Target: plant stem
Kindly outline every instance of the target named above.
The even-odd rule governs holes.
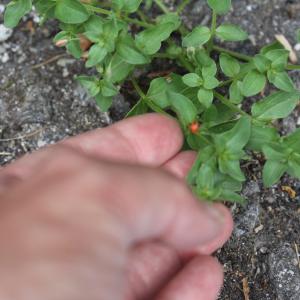
[[[300,70],[300,65],[296,65],[290,64],[286,66],[286,70]]]
[[[154,1],[156,4],[162,11],[163,12],[166,14],[168,14],[170,12],[168,8],[167,8],[163,2],[164,1],[158,0],[154,0]]]
[[[142,27],[147,28],[153,27],[153,25],[149,23],[135,19],[125,16],[124,17],[120,17],[120,19],[122,19],[133,24],[135,24]],[[107,15],[111,15],[112,13],[112,11],[86,4],[84,4],[85,7],[90,11],[92,11],[101,14]]]
[[[215,11],[213,9],[212,14],[211,31],[211,36],[209,41],[208,44],[207,49],[208,47],[208,52],[209,54],[212,50],[214,45],[214,38],[217,26],[217,15]]]
[[[159,58],[173,59],[175,58],[166,53],[157,53],[152,57]]]
[[[147,23],[150,21],[148,20],[147,19],[147,18],[145,14],[144,14],[142,10],[140,10],[140,9],[136,12],[141,19],[143,21]]]
[[[178,15],[181,14],[181,13],[190,2],[192,0],[183,0],[181,4],[179,5],[177,10],[176,11]]]
[[[170,115],[163,110],[150,99],[147,97],[140,87],[138,83],[135,78],[131,78],[131,81],[136,91],[139,95],[142,100],[154,111],[157,113],[163,114],[168,116]]]
[[[179,61],[182,65],[184,67],[190,72],[192,72],[190,73],[194,72],[194,68],[195,69],[189,61],[187,60],[186,59],[182,53],[179,57],[178,55],[178,59]]]
[[[215,97],[232,110],[245,116],[250,116],[247,113],[242,110],[232,103],[231,103],[229,99],[228,99],[222,95],[215,91],[214,94]]]
[[[223,87],[227,85],[228,85],[233,82],[234,79],[230,79],[225,81],[224,81],[219,84],[218,88]]]
[[[107,15],[111,15],[113,13],[109,10],[98,7],[96,7],[92,5],[86,4],[82,4],[90,11],[96,12],[98,13]]]
[[[219,46],[214,45],[213,47],[213,51],[214,50],[221,53],[226,53],[232,56],[237,58],[248,62],[252,60],[252,57],[247,55],[243,54],[230,50],[224,48]],[[288,64],[285,69],[288,71],[295,70],[300,70],[300,65],[298,65]]]
[[[214,50],[221,53],[225,53],[242,60],[247,61],[251,61],[252,59],[252,57],[247,55],[243,54],[230,50],[224,48],[219,46],[214,45],[213,47],[213,51]]]
[[[128,17],[121,17],[121,19],[122,19],[133,24],[135,24],[142,27],[146,28],[150,28],[154,26],[155,25],[146,22],[135,19]]]

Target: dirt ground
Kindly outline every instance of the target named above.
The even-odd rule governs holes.
[[[93,101],[75,81],[74,76],[86,72],[82,62],[75,61],[61,49],[54,48],[52,38],[57,31],[56,23],[50,22],[42,27],[37,26],[37,15],[31,14],[12,32],[6,32],[7,37],[0,41],[0,164],[4,165],[23,154],[70,136],[98,127],[106,126],[122,118],[126,113],[136,98],[127,96],[131,93],[125,92],[114,101],[113,107],[109,113],[101,113]],[[220,296],[220,300],[300,300],[300,294],[300,223],[300,182],[285,176],[278,185],[267,190],[262,186],[261,173],[262,167],[259,158],[254,157],[245,167],[248,177],[242,193],[248,198],[248,204],[245,208],[235,205],[231,207],[236,224],[232,238],[217,254],[225,269],[225,285]],[[224,19],[241,26],[251,34],[248,42],[228,46],[248,54],[252,54],[258,51],[259,47],[273,40],[275,34],[282,33],[288,38],[292,45],[296,45],[295,32],[300,26],[300,6],[298,0],[233,0],[234,10]],[[204,0],[192,1],[185,11],[184,22],[190,27],[199,23],[206,24],[211,21]],[[293,115],[278,123],[281,133],[288,133],[300,126],[300,108]],[[300,72],[296,71],[291,73],[299,89],[300,87]],[[1,30],[3,6],[7,1],[0,0],[0,34]],[[177,4],[175,0],[166,1],[171,8]],[[159,70],[162,66],[157,64],[154,69]],[[290,191],[296,191],[295,198]],[[166,64],[163,68],[171,67]]]

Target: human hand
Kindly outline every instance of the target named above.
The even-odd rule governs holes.
[[[150,299],[163,300],[207,300],[216,299],[223,277],[219,263],[209,255],[222,245],[228,238],[232,229],[232,219],[227,209],[221,204],[209,205],[196,200],[183,180],[195,157],[193,152],[179,152],[182,145],[182,137],[179,126],[172,120],[155,113],[125,120],[105,129],[96,130],[54,145],[27,156],[0,170],[0,238],[2,242],[0,249],[0,299],[27,300],[128,300]]]

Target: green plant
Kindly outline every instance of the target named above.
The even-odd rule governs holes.
[[[171,13],[161,0],[116,0],[108,1],[84,0],[14,0],[7,6],[5,14],[5,24],[9,27],[15,27],[23,15],[30,11],[33,4],[44,20],[51,18],[59,20],[61,30],[53,40],[59,46],[66,46],[68,52],[77,58],[86,57],[86,68],[96,68],[97,76],[79,76],[78,80],[96,100],[100,108],[105,111],[110,107],[113,97],[119,93],[120,84],[129,79],[141,98],[130,112],[129,116],[153,111],[177,117],[186,138],[186,147],[198,151],[198,156],[187,180],[199,197],[210,200],[220,199],[240,202],[244,201],[239,194],[245,178],[240,166],[241,161],[248,160],[251,151],[262,152],[266,160],[263,171],[263,180],[266,187],[275,184],[285,172],[300,179],[300,128],[288,136],[280,136],[273,121],[287,117],[299,103],[300,94],[286,71],[300,69],[298,66],[288,64],[289,52],[277,42],[262,48],[258,54],[253,57],[225,49],[215,44],[215,40],[228,41],[242,41],[247,39],[247,33],[237,26],[230,24],[217,24],[217,16],[228,12],[231,8],[231,0],[206,0],[212,11],[211,27],[199,26],[190,31],[181,23],[180,14],[189,1],[184,0],[175,13]],[[156,58],[173,60],[180,68],[180,74],[172,73],[165,77],[157,77],[150,82],[148,91],[144,94],[133,72],[136,68],[142,68]],[[143,12],[151,7],[155,5],[164,13],[150,21]],[[243,110],[248,98],[257,95],[259,99],[252,105],[251,109]],[[263,96],[265,91],[271,91],[267,97]]]

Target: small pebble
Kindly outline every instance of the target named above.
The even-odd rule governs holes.
[[[264,226],[262,225],[259,226],[254,229],[254,230],[256,234],[262,230],[263,230]]]
[[[4,63],[8,62],[9,60],[9,56],[7,52],[5,52],[1,57],[1,62]]]
[[[251,12],[253,8],[252,5],[247,5],[246,8],[247,11]]]
[[[297,43],[294,47],[294,48],[296,51],[300,51],[300,43]]]
[[[37,145],[39,148],[43,147],[47,145],[47,142],[43,140],[38,140]]]
[[[0,54],[2,54],[6,52],[6,48],[4,46],[0,45]]]
[[[260,250],[260,253],[265,254],[268,252],[268,248],[267,247],[264,247],[260,248],[259,252]]]
[[[69,75],[68,69],[66,68],[64,68],[63,71],[62,75],[64,76],[62,77],[68,77]]]
[[[57,65],[61,67],[65,67],[70,64],[72,64],[76,61],[74,59],[70,59],[62,58],[57,61]]]
[[[3,42],[10,38],[13,32],[13,30],[4,26],[3,24],[0,24],[0,42]]]

